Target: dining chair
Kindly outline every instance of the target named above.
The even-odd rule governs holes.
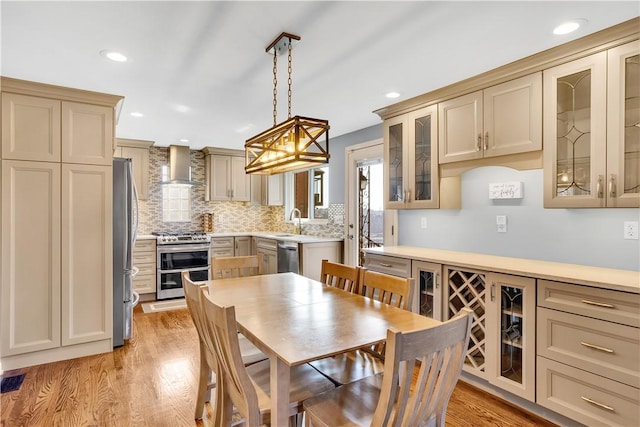
[[[321,266],[321,282],[326,285],[338,288],[348,292],[357,293],[358,291],[358,284],[360,277],[360,267],[347,265],[333,262],[323,259]]]
[[[208,292],[206,285],[195,283],[189,278],[189,272],[182,272],[182,282],[187,305],[199,338],[200,367],[195,412],[195,419],[202,419],[205,403],[210,400],[210,393],[216,386],[216,364],[215,355],[208,350],[210,347],[205,342],[208,337],[206,333],[206,321],[200,303],[201,287],[203,292]],[[248,365],[258,362],[267,358],[262,352],[243,336],[239,336],[241,352],[241,359],[243,364]]]
[[[270,361],[266,360],[247,366],[241,363],[236,319],[234,306],[224,307],[217,305],[201,290],[201,307],[205,314],[210,338],[204,342],[209,346],[209,351],[215,354],[219,369],[219,377],[222,384],[223,395],[220,401],[221,425],[230,425],[235,410],[243,419],[247,427],[257,427],[270,423]],[[290,373],[290,388],[289,405],[290,424],[294,425],[301,420],[298,415],[302,412],[304,400],[336,388],[333,384],[307,364],[292,367]]]
[[[385,342],[372,345],[330,357],[310,362],[313,367],[337,385],[342,385],[384,372],[384,354]],[[403,278],[360,268],[358,282],[358,293],[364,296],[399,308],[408,310],[411,306],[414,278]]]
[[[236,277],[243,277],[263,274],[262,269],[262,255],[257,255],[226,257],[211,257],[211,267],[212,273],[211,277],[213,280],[218,279]]]
[[[391,427],[410,426],[431,426],[444,427],[447,406],[461,372],[467,350],[473,316],[472,311],[465,307],[452,319],[434,327],[406,332],[389,329],[387,333],[387,350],[384,373],[348,384],[304,402],[306,427],[353,426]]]

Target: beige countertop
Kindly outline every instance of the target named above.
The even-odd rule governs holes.
[[[300,235],[291,233],[281,232],[261,231],[263,232],[241,232],[219,233],[208,233],[209,236],[213,238],[218,237],[226,237],[247,236],[268,238],[283,241],[295,242],[304,244],[330,242],[339,242],[343,241],[343,238],[322,237],[302,234]]]
[[[156,236],[152,235],[137,235],[136,238],[136,240],[156,240],[157,238]]]
[[[384,247],[365,249],[366,253],[378,254],[397,257],[465,267],[501,273],[558,281],[562,281],[627,292],[640,293],[640,272],[636,271],[605,268],[518,258],[426,248],[406,246],[388,246]]]

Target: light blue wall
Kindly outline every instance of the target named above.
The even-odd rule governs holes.
[[[623,240],[623,221],[638,221],[640,211],[636,209],[543,209],[543,170],[519,171],[503,167],[484,167],[465,172],[462,177],[462,210],[399,210],[399,244],[543,260],[633,270],[640,270],[640,245],[638,240]],[[523,199],[499,200],[489,200],[489,183],[519,181],[524,183],[524,195]],[[508,233],[497,233],[496,228],[496,215],[507,215]],[[421,229],[421,217],[427,217],[427,229]]]
[[[519,171],[502,167],[484,167],[468,171],[462,175],[462,208],[458,210],[400,210],[398,215],[399,225],[399,237],[398,244],[430,248],[437,248],[570,263],[640,271],[640,240],[623,240],[623,221],[640,221],[640,209],[543,209],[543,170]],[[345,185],[345,147],[380,138],[382,134],[382,125],[377,125],[330,140],[330,203],[344,203]],[[524,198],[498,201],[489,199],[489,183],[519,181],[524,183]],[[507,215],[508,232],[499,234],[496,230],[496,215]],[[420,228],[422,216],[427,218],[427,229]]]

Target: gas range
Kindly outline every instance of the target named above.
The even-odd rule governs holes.
[[[210,243],[210,236],[201,231],[171,231],[169,232],[152,232],[153,235],[157,236],[157,244],[160,245],[193,244],[202,243]]]

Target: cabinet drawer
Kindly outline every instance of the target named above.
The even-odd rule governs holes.
[[[538,354],[557,361],[636,387],[640,387],[640,332],[637,328],[615,324],[599,320],[539,307],[537,311],[538,321],[537,344]]]
[[[543,280],[538,280],[538,306],[564,311],[636,327],[640,327],[640,294],[635,294],[566,283]]]
[[[154,264],[155,266],[157,256],[156,252],[140,252],[134,251],[132,260],[134,265],[138,267],[142,264]]]
[[[136,240],[135,246],[134,248],[134,252],[155,252],[156,248],[156,240],[152,239],[145,239],[143,240]]]
[[[233,257],[234,255],[234,251],[233,247],[229,248],[218,248],[212,249],[211,257]]]
[[[638,409],[640,402],[640,389],[636,388],[611,380],[538,356],[537,361],[537,403],[543,406],[566,416],[576,421],[589,425],[633,426],[638,425]]]
[[[134,278],[134,280],[141,276],[154,276],[155,278],[156,272],[156,266],[155,262],[153,263],[146,263],[136,264],[134,261],[134,266],[139,270],[137,275]]]
[[[263,249],[268,251],[270,250],[277,251],[277,241],[272,239],[263,239],[260,238],[256,239],[256,248]]]
[[[141,294],[156,292],[156,275],[150,276],[146,275],[144,276],[136,276],[133,281],[133,290]]]
[[[220,237],[212,238],[210,242],[210,246],[214,251],[219,248],[231,248],[232,251],[234,247],[234,237],[232,236],[230,237]]]
[[[370,270],[401,277],[411,277],[411,260],[409,259],[371,254],[365,254],[365,267]]]

